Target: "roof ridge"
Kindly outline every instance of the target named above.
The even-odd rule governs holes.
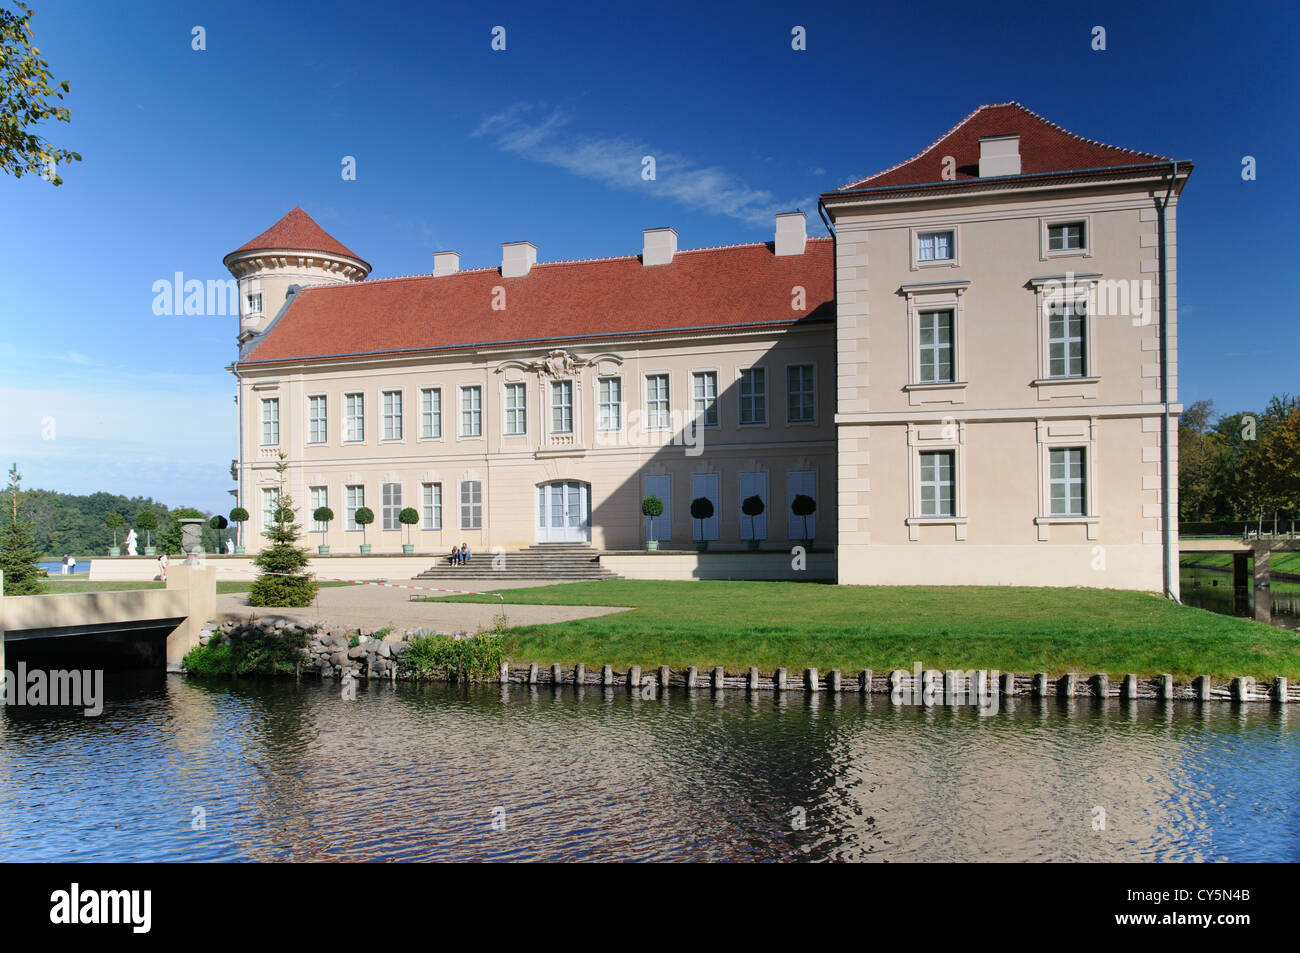
[[[335,283],[320,283],[300,287],[299,292],[314,290],[371,286],[386,282],[452,277],[459,275],[499,271],[499,266],[486,266],[472,269],[461,269],[446,275],[435,276],[430,272],[391,276],[357,282]],[[640,259],[640,254],[626,255],[584,259],[566,259],[550,261],[540,261],[533,264],[532,268],[542,268],[557,265],[566,265],[596,263]],[[677,250],[676,255],[732,249],[764,247],[772,243],[764,241],[712,246]],[[807,238],[806,242],[829,242],[833,240],[828,236],[813,236]]]
[[[997,104],[986,104],[978,107],[957,123],[942,134],[922,150],[908,159],[903,160],[890,167],[870,175],[838,187],[835,191],[840,191],[856,187],[894,171],[919,159],[933,149],[941,142],[966,124],[979,113],[986,109],[1009,105],[1021,105],[1016,102]]]

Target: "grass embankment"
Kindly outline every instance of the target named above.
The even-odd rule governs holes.
[[[108,581],[68,580],[52,577],[43,581],[48,585],[48,594],[123,591],[166,588],[162,581]],[[216,594],[243,593],[248,592],[251,586],[251,581],[216,581]],[[352,585],[351,583],[329,582],[321,582],[317,584],[322,588]]]
[[[1221,680],[1238,675],[1300,677],[1300,633],[1178,605],[1152,594],[1114,590],[971,587],[841,587],[808,583],[606,580],[505,591],[507,604],[630,606],[632,611],[597,618],[509,629],[509,650],[514,661],[684,667],[721,665],[735,673],[753,665],[767,672],[779,667],[882,671],[921,664],[936,669],[997,669],[1003,672],[1063,674],[1069,672],[1152,675],[1169,672],[1182,681],[1204,673]],[[491,598],[461,596],[449,601],[496,602]]]
[[[1229,553],[1191,552],[1180,553],[1180,564],[1187,567],[1220,569],[1231,571],[1233,554]],[[1294,552],[1270,553],[1269,566],[1271,573],[1283,573],[1300,577],[1300,553]]]

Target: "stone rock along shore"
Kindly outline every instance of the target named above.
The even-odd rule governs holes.
[[[251,622],[209,621],[200,633],[199,644],[204,647],[213,644],[232,644],[268,635],[283,636],[308,635],[308,643],[302,654],[302,672],[318,674],[321,678],[341,678],[348,676],[367,678],[398,678],[398,660],[409,648],[413,637],[437,634],[424,630],[380,630],[333,627],[282,619],[265,619]],[[469,638],[472,633],[451,633],[453,639]],[[357,644],[351,645],[354,636]]]

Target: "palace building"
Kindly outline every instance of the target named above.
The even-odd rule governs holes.
[[[788,550],[805,541],[834,552],[840,583],[1073,585],[1177,591],[1176,558],[1176,205],[1192,164],[1085,140],[1013,103],[979,107],[916,157],[822,195],[818,211],[831,237],[808,237],[804,212],[777,214],[771,241],[681,250],[673,228],[646,229],[639,255],[547,262],[532,242],[505,243],[498,266],[462,270],[457,252],[437,252],[430,274],[368,281],[371,266],[298,209],[224,259],[240,285],[238,497],[250,512],[250,549],[270,520],[281,451],[289,461],[289,491],[306,514],[328,505],[337,516],[327,527],[304,521],[335,552],[399,553],[408,536],[417,552],[437,555],[464,541],[480,553],[553,542],[632,551],[654,538],[663,549]],[[663,515],[645,520],[640,501],[651,494],[664,501]],[[801,494],[816,502],[812,516],[795,515],[790,504]],[[710,500],[714,515],[693,520],[691,501]],[[758,516],[742,512],[742,502],[757,495],[765,505]],[[407,506],[421,517],[409,530],[397,518]],[[353,518],[362,506],[376,515],[364,529]]]

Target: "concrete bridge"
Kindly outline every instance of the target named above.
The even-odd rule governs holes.
[[[185,654],[198,644],[199,633],[206,621],[216,616],[215,567],[181,564],[170,567],[165,589],[13,596],[3,595],[3,577],[0,573],[0,685],[3,681],[5,647],[21,644],[26,648],[38,645],[58,650],[62,640],[76,638],[78,642],[65,644],[74,652],[92,654],[107,643],[154,634],[165,635],[165,652],[159,639],[145,642],[143,655],[164,662],[169,671],[177,671]]]
[[[1232,571],[1234,594],[1237,598],[1246,599],[1253,587],[1254,593],[1254,616],[1257,621],[1272,622],[1270,579],[1271,553],[1300,552],[1300,539],[1266,538],[1245,540],[1199,539],[1180,539],[1179,544],[1180,554],[1195,553],[1227,553],[1232,555]]]

